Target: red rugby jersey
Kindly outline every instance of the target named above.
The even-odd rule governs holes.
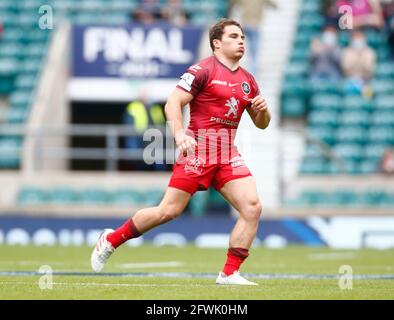
[[[188,129],[193,132],[197,140],[203,140],[202,132],[208,136],[214,132],[219,133],[219,137],[228,134],[229,140],[226,146],[234,147],[234,138],[242,115],[246,107],[251,106],[251,101],[255,96],[259,95],[259,88],[253,76],[240,66],[234,71],[232,71],[222,63],[213,55],[188,68],[186,72],[182,75],[177,87],[193,95],[193,99],[190,103],[190,123]],[[218,147],[223,146],[227,143],[222,144],[223,139],[219,140]]]

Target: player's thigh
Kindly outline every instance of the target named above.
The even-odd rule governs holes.
[[[184,210],[188,203],[191,197],[191,194],[185,191],[175,188],[171,187],[167,187],[167,188],[163,197],[159,205],[160,208],[167,212],[174,213],[172,214],[178,215]]]
[[[256,185],[255,180],[251,175],[247,177],[231,180],[224,185],[219,191],[228,202],[238,211],[242,214],[248,212],[253,211],[253,214],[261,214],[261,204],[259,199]]]

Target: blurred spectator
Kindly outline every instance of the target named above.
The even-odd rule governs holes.
[[[144,132],[148,127],[149,123],[149,120],[145,104],[145,102],[141,100],[135,100],[127,105],[123,117],[123,124],[130,124],[136,132],[138,134],[126,138],[126,147],[130,149],[143,148],[142,140],[142,136]]]
[[[338,26],[338,22],[339,14],[337,4],[337,0],[323,0],[321,3],[321,12],[322,14],[325,18],[325,24],[337,27]]]
[[[387,28],[388,32],[388,42],[390,49],[390,53],[391,59],[393,59],[394,61],[394,0],[381,0],[381,2],[383,9],[384,14]]]
[[[381,160],[380,167],[380,171],[385,174],[394,174],[394,149],[390,148],[384,152],[384,153]]]
[[[165,117],[162,105],[155,103],[147,103],[143,97],[128,104],[123,115],[123,123],[126,124],[132,125],[136,132],[136,135],[126,137],[125,142],[126,149],[138,149],[143,148],[147,145],[143,140],[143,133],[151,126],[157,126],[155,127],[165,126]],[[164,163],[160,164],[155,163],[151,166],[156,170],[165,170],[166,166]],[[146,167],[145,164],[137,164],[133,166],[142,170]]]
[[[331,26],[327,26],[324,30],[320,38],[314,38],[311,43],[310,70],[309,75],[311,80],[337,80],[341,78],[340,59],[341,55],[341,51],[337,41],[337,31],[335,27]]]
[[[341,65],[343,73],[346,79],[345,88],[345,93],[350,93],[361,94],[369,96],[368,92],[370,89],[368,84],[374,73],[376,60],[376,52],[368,46],[364,33],[359,30],[353,32],[350,45],[344,49],[341,58]]]
[[[260,35],[258,30],[267,7],[276,8],[278,7],[276,0],[233,0],[229,2],[229,16],[239,22],[244,28],[246,35],[247,57],[248,67],[252,74],[257,72],[258,62],[258,57],[259,37]]]
[[[349,6],[352,8],[353,22],[353,29],[365,28],[382,29],[384,26],[384,20],[382,8],[380,4],[379,0],[337,0],[337,11],[342,6]]]
[[[161,18],[166,21],[177,26],[183,26],[189,23],[190,17],[190,13],[187,12],[183,6],[181,0],[168,0],[168,1],[167,5],[162,8],[161,13]]]
[[[134,10],[131,13],[131,17],[134,22],[137,22],[145,24],[151,24],[156,22],[160,20],[161,18],[161,7],[159,1],[155,0],[141,0],[138,7]]]
[[[389,27],[388,43],[390,48],[391,58],[392,59],[394,60],[394,16],[391,20]]]
[[[231,16],[242,24],[243,27],[258,28],[261,20],[267,7],[277,8],[277,0],[256,0],[252,1],[248,0],[233,0],[229,2],[229,11]]]

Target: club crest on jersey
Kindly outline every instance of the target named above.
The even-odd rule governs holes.
[[[250,87],[248,83],[247,82],[243,82],[241,86],[244,93],[247,95],[250,93]]]
[[[226,117],[230,117],[232,114],[234,119],[237,118],[237,114],[238,108],[239,100],[238,100],[233,97],[232,97],[226,102],[225,106],[229,107],[229,109],[227,113],[225,115]]]
[[[189,156],[186,163],[184,167],[185,172],[187,173],[192,172],[198,175],[201,175],[203,170],[204,163],[203,159],[200,158],[193,155]]]

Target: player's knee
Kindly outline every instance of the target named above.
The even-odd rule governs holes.
[[[245,218],[248,220],[254,221],[258,221],[260,219],[262,211],[262,206],[259,200],[257,199],[251,199],[246,202],[246,203],[244,211]]]
[[[163,223],[176,219],[182,212],[181,208],[175,204],[173,205],[168,205],[161,207],[160,214],[160,218],[162,223]]]

